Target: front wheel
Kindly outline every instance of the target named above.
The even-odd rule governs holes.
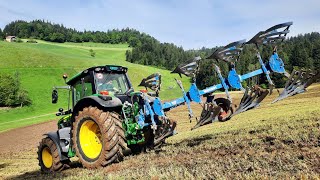
[[[87,168],[95,168],[107,166],[108,164],[121,161],[123,158],[123,151],[126,147],[125,138],[124,132],[122,128],[122,122],[119,115],[113,112],[105,112],[95,107],[88,107],[79,112],[78,116],[76,116],[72,131],[74,146],[78,157],[83,166]]]
[[[46,137],[39,143],[38,150],[37,154],[38,154],[39,165],[41,169],[41,171],[46,172],[50,172],[59,171],[63,170],[66,166],[66,163],[61,161],[56,144],[53,142],[51,138],[47,137]]]

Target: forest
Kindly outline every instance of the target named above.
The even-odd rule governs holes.
[[[88,42],[107,43],[116,44],[123,43],[127,43],[131,46],[136,46],[138,40],[145,38],[146,34],[133,29],[128,28],[120,30],[116,29],[106,31],[108,32],[94,31],[78,31],[75,29],[65,27],[61,24],[55,24],[47,21],[41,20],[36,20],[28,22],[26,21],[18,20],[10,23],[5,26],[3,30],[0,29],[0,37],[3,37],[11,35],[16,36],[20,38],[27,38],[38,39],[53,42],[57,42],[61,43],[66,42]]]
[[[218,47],[210,48],[203,48],[196,50],[186,50],[171,43],[163,43],[146,33],[142,33],[137,30],[129,28],[108,30],[104,32],[100,31],[79,31],[75,29],[68,28],[61,24],[55,24],[48,21],[41,20],[27,21],[18,20],[10,23],[5,26],[3,30],[0,29],[0,37],[4,38],[8,35],[14,35],[20,38],[39,39],[52,42],[92,42],[118,44],[121,43],[127,43],[133,49],[126,52],[126,60],[130,62],[171,70],[181,63],[200,55],[203,59],[207,57]],[[320,36],[319,32],[310,32],[312,33],[301,34],[297,36],[288,38],[282,43],[278,44],[278,53],[286,65],[286,70],[291,71],[296,68],[302,68],[318,70],[320,67]],[[197,76],[197,83],[200,88],[204,88],[217,82],[217,78],[211,64],[215,63],[219,65],[224,75],[226,75],[229,67],[227,63],[214,60],[201,61],[200,70]],[[260,68],[258,61],[255,54],[256,50],[254,46],[246,45],[243,50],[236,65],[237,73],[242,74]],[[273,47],[269,46],[265,46],[260,48],[262,57],[265,61],[270,57]],[[260,79],[256,77],[250,80],[248,85],[252,83],[266,84],[265,77],[261,75]],[[283,86],[285,79],[280,75],[275,75],[274,80],[276,85]]]

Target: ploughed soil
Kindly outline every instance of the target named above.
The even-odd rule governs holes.
[[[56,120],[46,122],[34,125],[32,125],[15,129],[0,133],[0,154],[13,153],[31,149],[32,148],[37,148],[38,144],[41,140],[44,134],[48,132],[57,130]]]

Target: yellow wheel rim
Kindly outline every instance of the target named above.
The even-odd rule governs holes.
[[[53,159],[50,149],[47,147],[45,147],[42,151],[42,159],[43,163],[46,168],[50,168],[52,167]]]
[[[99,156],[102,149],[101,137],[101,133],[98,125],[92,120],[87,120],[81,125],[80,129],[79,136],[80,145],[83,152],[88,158],[93,159],[97,158]]]

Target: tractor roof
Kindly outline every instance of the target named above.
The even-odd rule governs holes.
[[[97,66],[91,67],[82,71],[70,78],[67,82],[68,85],[72,85],[77,81],[81,79],[81,78],[86,76],[89,72],[93,71],[98,72],[107,72],[122,73],[126,73],[127,71],[127,67],[125,67],[114,65],[107,65],[103,66]]]

